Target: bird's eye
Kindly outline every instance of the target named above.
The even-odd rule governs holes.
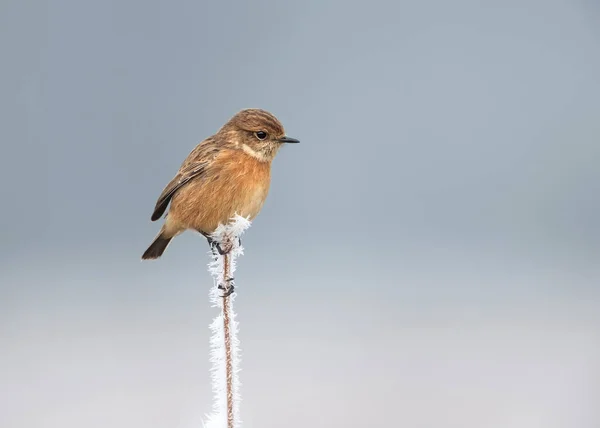
[[[255,132],[255,135],[259,140],[263,140],[267,137],[267,133],[263,131],[257,131],[259,132]]]

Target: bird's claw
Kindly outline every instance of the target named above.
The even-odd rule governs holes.
[[[235,288],[232,284],[226,292],[220,297],[224,298],[229,297],[234,291]]]
[[[228,251],[224,251],[221,246],[220,243],[212,239],[208,238],[207,238],[213,254],[215,254],[215,249],[218,254],[223,256],[227,254],[231,251],[231,247]]]
[[[225,293],[220,297],[224,298],[229,296],[233,293],[235,288],[234,283],[234,279],[233,277],[226,279],[227,286],[222,285],[224,284],[219,284],[217,288],[224,291]]]
[[[216,243],[215,246],[215,247],[220,255],[224,255],[228,254],[231,250],[230,248],[228,251],[224,251],[221,246],[220,243]]]
[[[226,255],[229,254],[233,249],[233,243],[228,243],[230,244],[226,246],[230,248],[226,250],[222,248],[220,243],[216,241],[211,238],[207,237],[207,239],[213,253],[215,253],[215,249],[220,256]],[[238,236],[238,246],[241,246],[241,240]]]

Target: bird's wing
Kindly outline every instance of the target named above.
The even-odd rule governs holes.
[[[220,147],[216,144],[215,140],[211,137],[200,143],[188,156],[182,164],[177,174],[164,189],[157,201],[151,220],[156,221],[162,216],[175,193],[189,182],[194,179],[200,178],[204,175],[207,169],[220,151]]]

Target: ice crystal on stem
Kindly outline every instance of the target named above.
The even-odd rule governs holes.
[[[237,293],[229,293],[234,285],[233,275],[235,271],[237,257],[243,254],[240,237],[251,224],[249,220],[238,215],[233,218],[227,225],[220,225],[211,236],[225,254],[220,254],[215,247],[212,254],[213,259],[209,264],[209,271],[214,279],[214,285],[210,292],[210,300],[213,307],[218,307],[220,312],[210,325],[211,333],[210,346],[211,376],[214,395],[213,409],[205,424],[206,428],[241,428],[241,422],[239,417],[240,389],[239,373],[240,356],[239,341],[237,337],[238,329],[238,322],[232,306]]]

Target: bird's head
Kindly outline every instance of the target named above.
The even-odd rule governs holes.
[[[286,136],[283,126],[279,120],[272,114],[262,109],[246,109],[239,112],[234,116],[223,126],[219,132],[221,134],[227,134],[227,139],[234,144],[234,146],[261,161],[266,162],[272,161],[282,144],[289,143],[299,143],[297,139]]]

